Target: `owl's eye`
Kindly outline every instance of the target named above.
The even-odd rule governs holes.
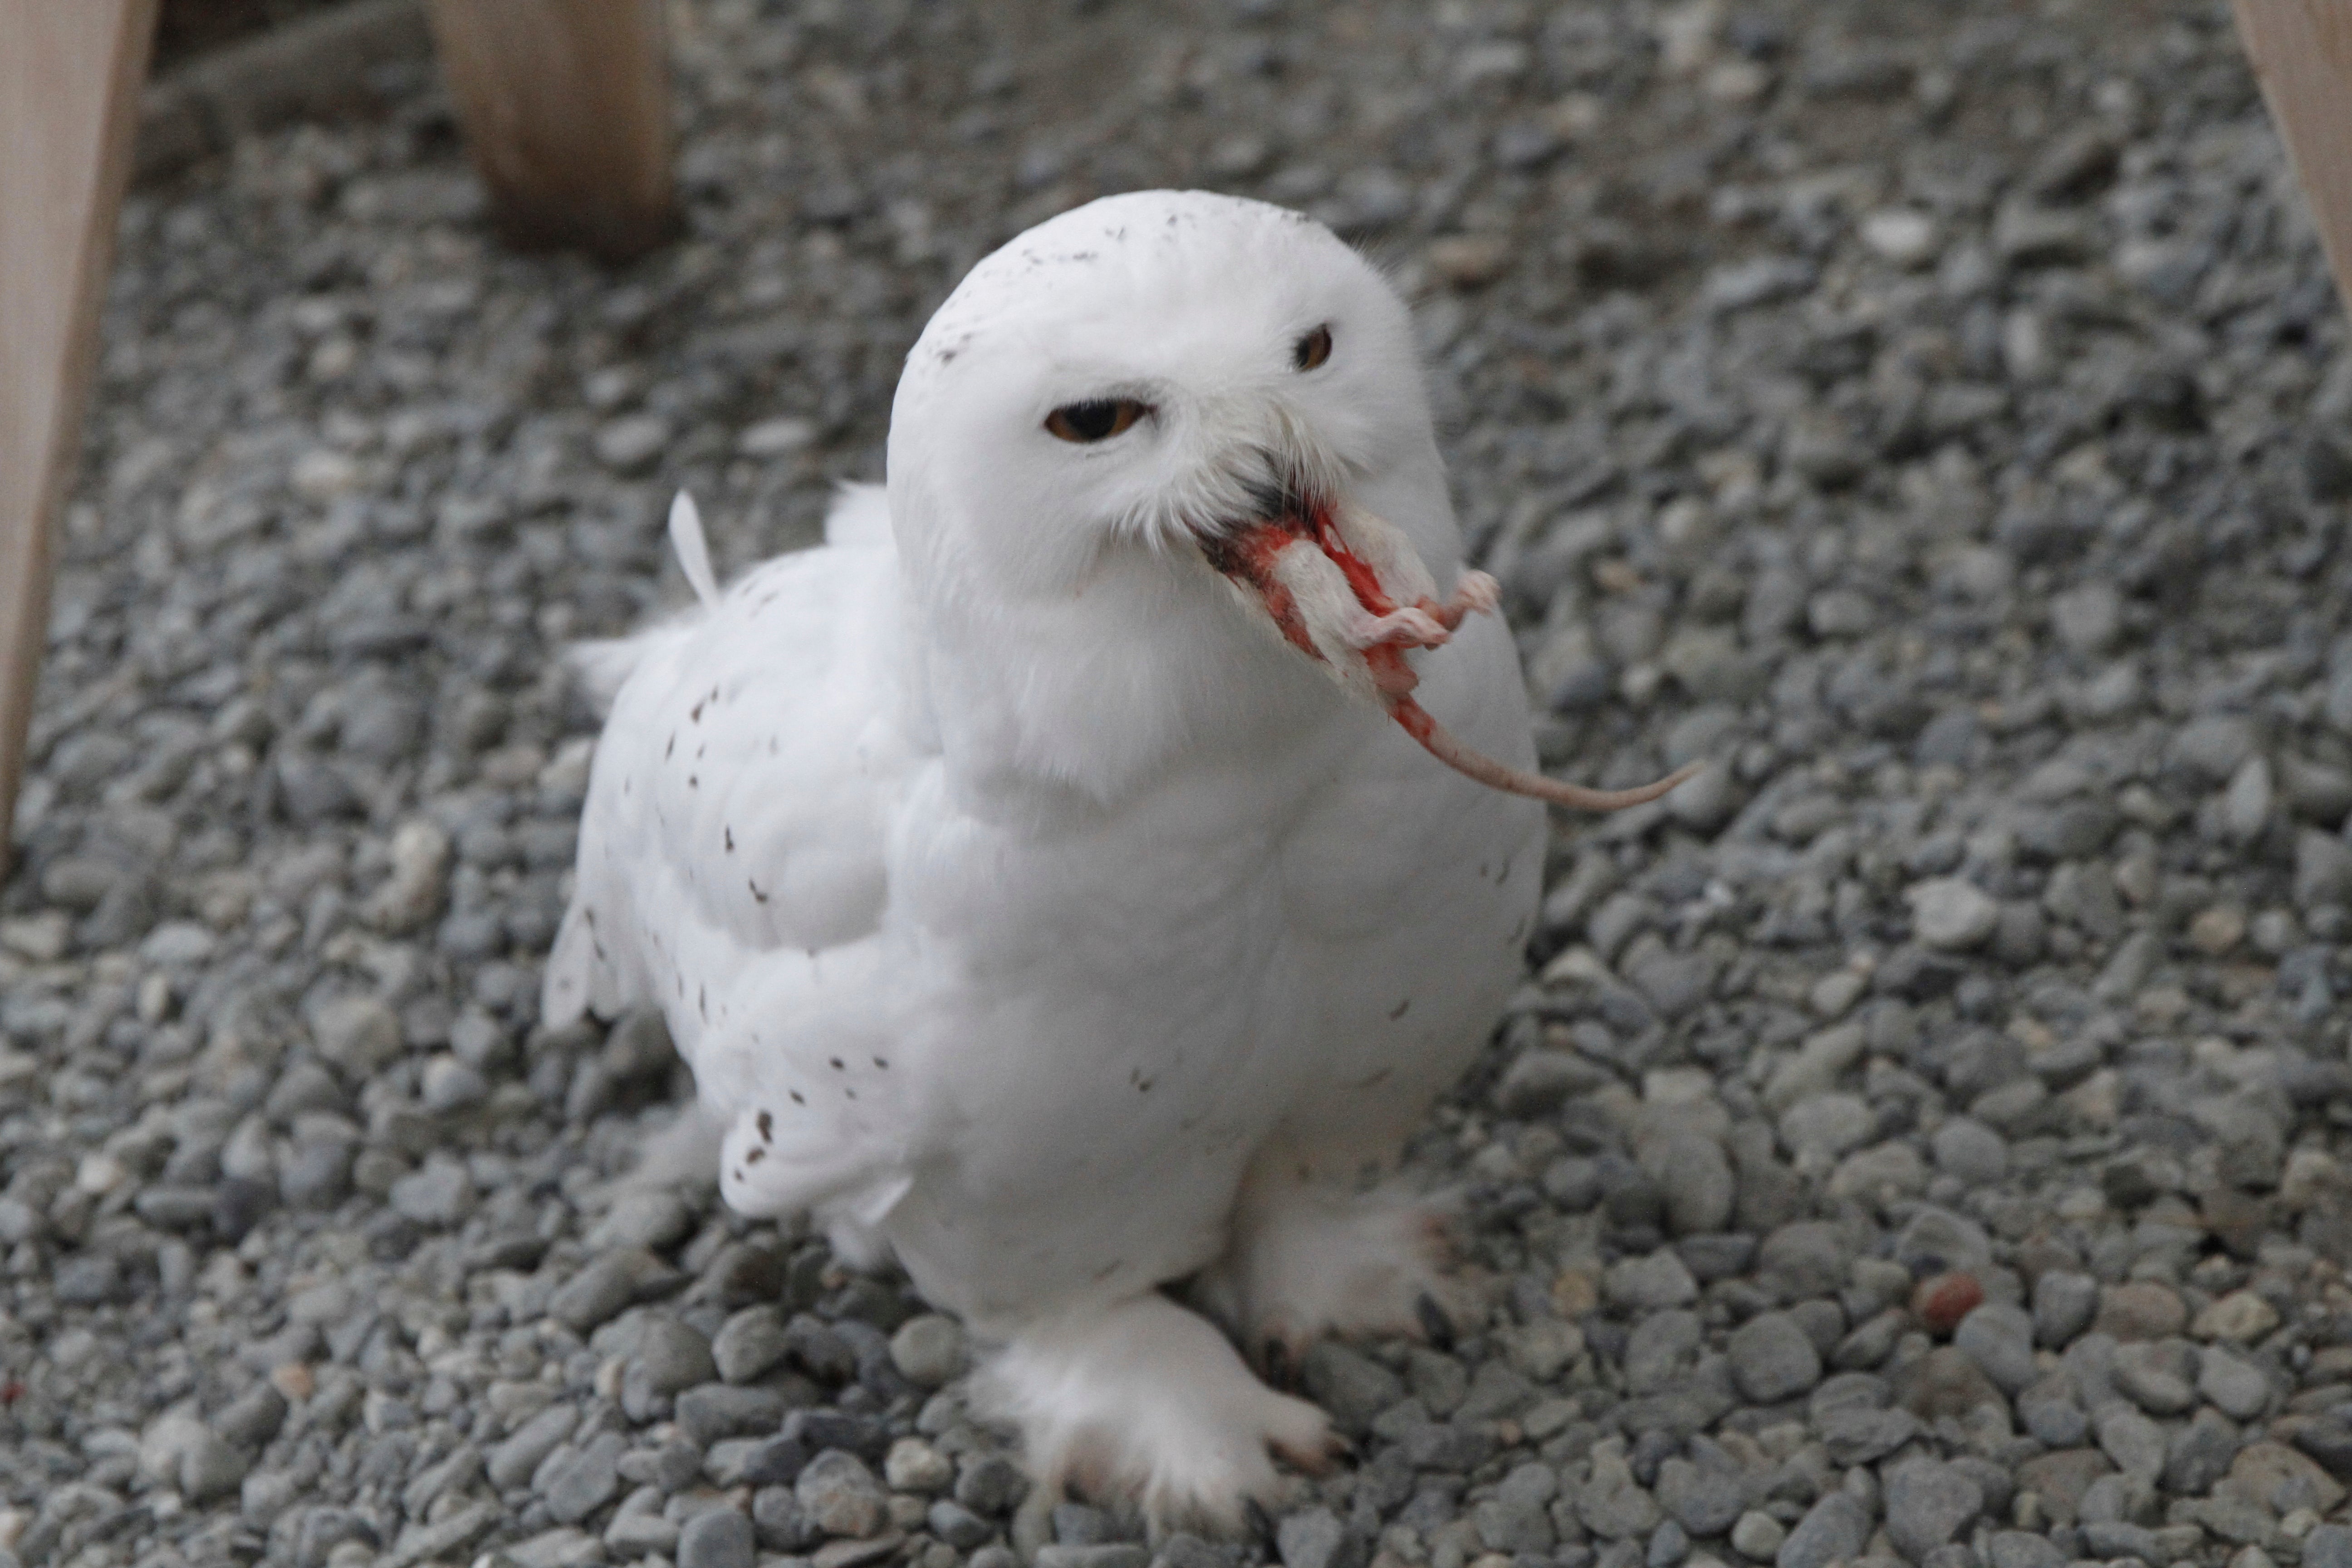
[[[1319,326],[1300,337],[1294,346],[1294,365],[1300,372],[1311,371],[1319,367],[1328,360],[1333,347],[1332,332],[1327,324]]]
[[[1149,405],[1132,399],[1100,399],[1070,404],[1052,410],[1045,423],[1047,431],[1061,440],[1077,444],[1095,444],[1124,432],[1150,412]]]

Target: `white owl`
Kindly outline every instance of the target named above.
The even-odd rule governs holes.
[[[544,979],[551,1021],[657,1005],[723,1133],[721,1191],[750,1215],[810,1211],[850,1258],[897,1258],[926,1299],[961,1316],[986,1351],[978,1392],[1019,1429],[1039,1478],[1141,1503],[1157,1522],[1231,1526],[1278,1487],[1272,1455],[1316,1467],[1333,1444],[1322,1413],[1261,1383],[1224,1333],[1168,1290],[1176,1281],[1254,1351],[1336,1333],[1411,1332],[1439,1268],[1431,1206],[1381,1180],[1405,1138],[1479,1048],[1518,973],[1543,872],[1541,808],[1493,784],[1591,807],[1630,803],[1536,779],[1521,675],[1484,576],[1465,571],[1404,306],[1374,270],[1326,229],[1286,210],[1218,195],[1154,192],[1103,199],[1030,230],[973,268],[909,353],[892,412],[886,489],[845,491],[821,547],[769,562],[718,591],[689,507],[672,524],[701,606],[587,659],[613,697],[583,816],[575,893]]]

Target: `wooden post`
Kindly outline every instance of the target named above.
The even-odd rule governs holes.
[[[94,365],[99,323],[154,26],[156,0],[0,0],[0,875],[5,871],[40,658],[46,646],[54,521],[77,468],[79,428]]]
[[[2281,133],[2314,217],[2343,300],[2352,310],[2352,5],[2344,0],[2233,0],[2239,31],[2273,118]]]
[[[613,262],[629,259],[663,241],[676,227],[665,43],[661,0],[428,0],[427,15],[473,163],[488,189],[496,223],[505,241],[523,248],[582,247]]]

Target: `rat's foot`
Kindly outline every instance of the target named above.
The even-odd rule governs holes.
[[[1312,1471],[1328,1466],[1339,1444],[1320,1409],[1277,1393],[1260,1384],[1213,1324],[1154,1291],[1111,1306],[1024,1329],[985,1365],[976,1385],[984,1409],[1019,1426],[1032,1471],[1047,1487],[1072,1484],[1097,1500],[1139,1502],[1155,1530],[1205,1526],[1229,1534],[1243,1531],[1251,1504],[1273,1510],[1286,1488],[1269,1454]]]
[[[1408,606],[1378,616],[1359,608],[1349,616],[1343,631],[1348,642],[1359,650],[1390,645],[1410,647],[1433,647],[1442,646],[1451,637],[1450,628],[1436,616],[1423,608]]]
[[[1475,1312],[1475,1284],[1454,1267],[1449,1205],[1388,1188],[1360,1194],[1337,1185],[1260,1173],[1244,1189],[1228,1251],[1200,1276],[1197,1287],[1204,1302],[1230,1323],[1256,1363],[1271,1372],[1297,1364],[1312,1341],[1328,1333],[1349,1337],[1409,1336],[1420,1339]]]
[[[1458,576],[1454,593],[1444,605],[1434,607],[1433,616],[1449,631],[1455,629],[1469,614],[1494,614],[1500,603],[1500,589],[1496,580],[1484,572],[1465,569]]]

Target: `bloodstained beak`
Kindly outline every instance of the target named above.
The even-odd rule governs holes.
[[[1350,695],[1387,713],[1439,761],[1487,785],[1579,810],[1612,811],[1657,799],[1697,771],[1696,763],[1652,784],[1622,791],[1593,791],[1509,766],[1463,745],[1412,699],[1419,679],[1404,658],[1406,648],[1443,647],[1469,613],[1494,613],[1499,592],[1491,576],[1465,570],[1444,600],[1409,540],[1394,525],[1359,506],[1304,500],[1276,517],[1203,542],[1203,554],[1249,606],[1268,616],[1284,638],[1324,669]]]

